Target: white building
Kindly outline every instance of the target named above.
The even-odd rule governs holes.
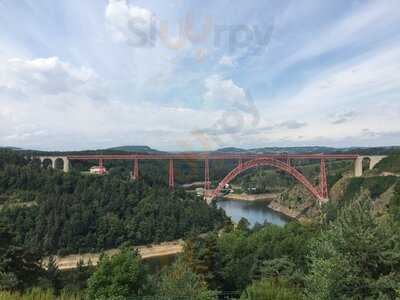
[[[102,167],[98,166],[94,166],[90,168],[90,174],[94,174],[101,175],[108,173],[107,172],[106,168],[103,165]]]

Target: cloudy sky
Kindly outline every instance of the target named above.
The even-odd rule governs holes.
[[[58,0],[0,0],[0,146],[16,146],[24,148],[68,150],[110,147],[120,145],[147,145],[164,150],[206,150],[229,146],[243,147],[316,145],[339,146],[400,145],[400,12],[398,0],[353,1],[349,0],[326,1],[316,0],[256,0],[243,1],[221,0],[188,1],[180,0]]]

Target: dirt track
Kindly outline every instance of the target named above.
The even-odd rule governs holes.
[[[183,248],[183,241],[175,241],[173,242],[169,242],[156,245],[142,246],[135,247],[143,259],[161,256],[173,255],[182,252]],[[70,255],[63,257],[55,257],[58,266],[60,270],[66,270],[75,268],[79,260],[83,260],[84,264],[87,265],[90,261],[92,265],[97,265],[98,261],[99,261],[100,253],[85,253],[87,254],[75,255]],[[114,249],[103,252],[110,256],[117,254],[120,251],[117,249]],[[46,264],[47,259],[44,259],[44,264]]]

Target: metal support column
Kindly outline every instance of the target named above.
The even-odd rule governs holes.
[[[171,158],[169,161],[169,186],[172,190],[174,187],[174,170],[173,161]]]
[[[320,164],[320,186],[321,196],[325,199],[329,198],[328,197],[328,190],[327,181],[326,168],[325,159],[321,159]]]

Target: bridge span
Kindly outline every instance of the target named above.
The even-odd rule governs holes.
[[[368,159],[368,168],[371,169],[386,156],[365,155],[351,154],[247,154],[225,153],[218,154],[212,153],[169,153],[165,154],[134,154],[98,155],[78,155],[56,156],[39,156],[34,159],[40,159],[42,166],[45,160],[51,160],[51,168],[56,168],[56,161],[61,160],[64,162],[63,169],[67,173],[70,169],[70,161],[97,161],[101,171],[103,170],[104,162],[112,160],[127,160],[132,161],[132,180],[139,180],[140,161],[149,160],[165,160],[169,162],[168,174],[169,178],[169,187],[174,189],[174,161],[179,160],[195,160],[204,162],[204,185],[205,197],[209,203],[217,197],[222,190],[235,178],[241,173],[249,169],[261,166],[270,166],[276,168],[289,174],[302,184],[319,203],[323,203],[328,201],[328,189],[326,167],[326,160],[349,160],[354,161],[354,175],[358,177],[363,175],[363,160]],[[209,160],[236,160],[238,163],[236,167],[223,178],[214,190],[210,190],[211,186],[209,168]],[[292,160],[315,160],[320,162],[320,167],[319,184],[316,186],[298,170],[292,164]]]

